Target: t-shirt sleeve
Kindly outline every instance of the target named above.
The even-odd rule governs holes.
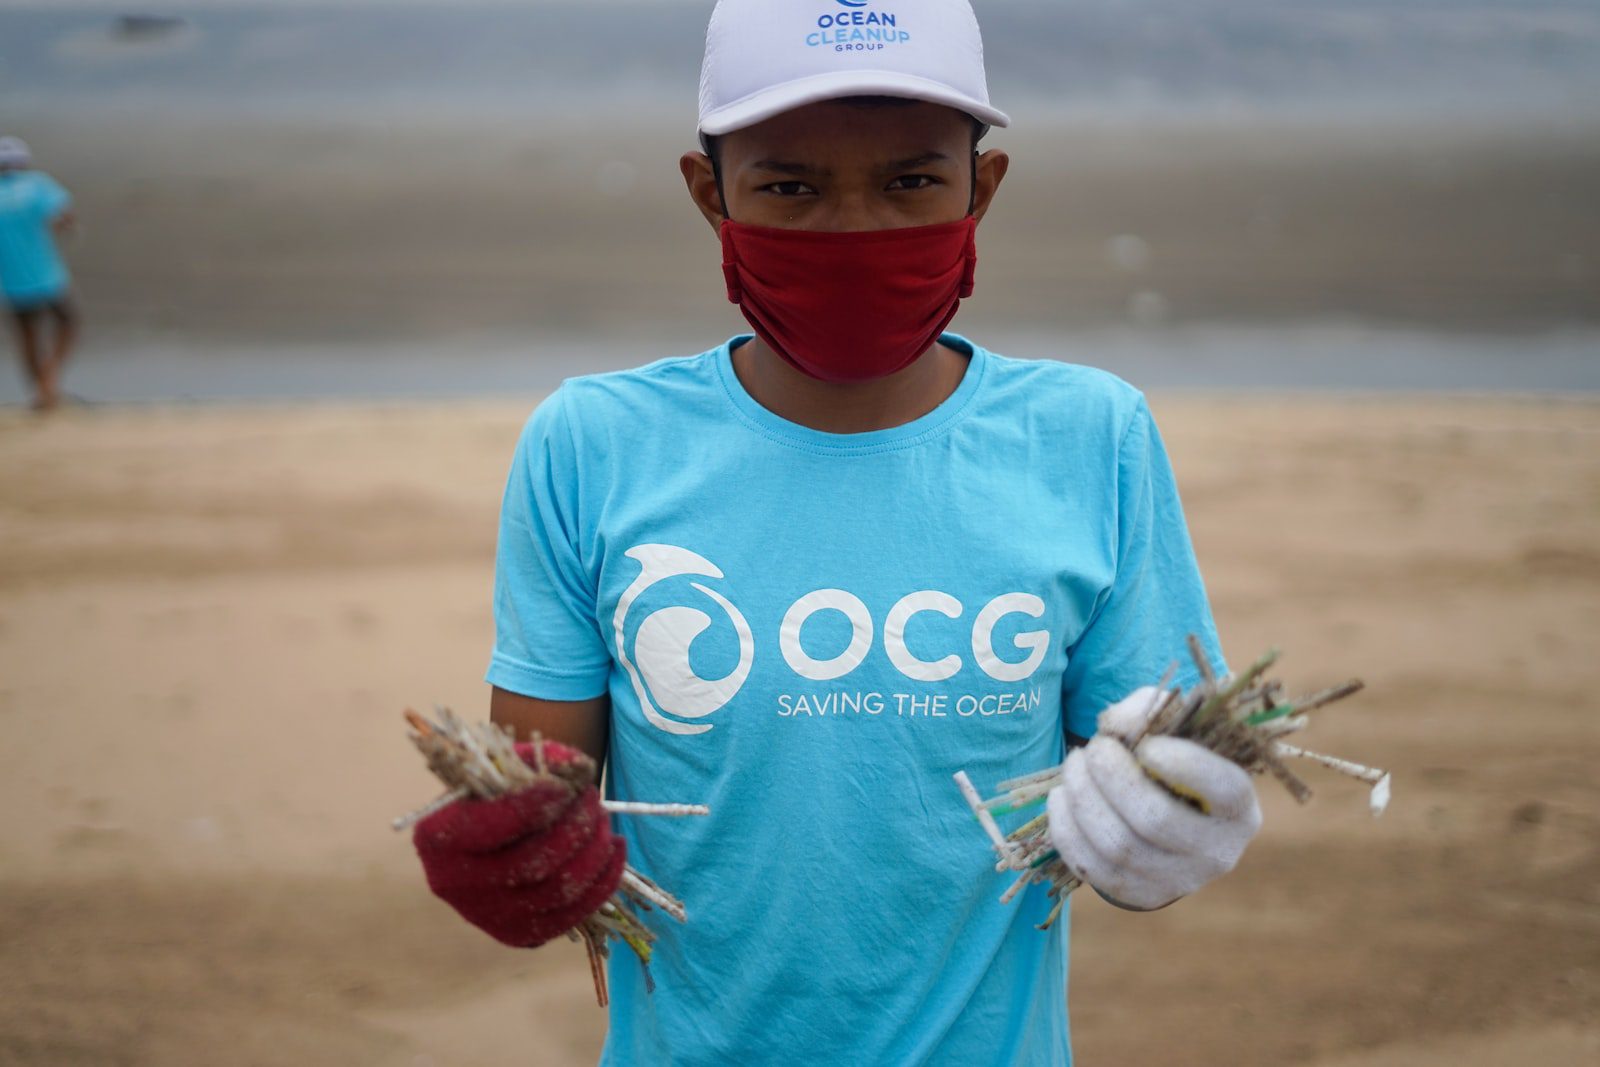
[[[502,505],[494,587],[495,647],[486,679],[491,685],[526,696],[552,700],[583,700],[606,693],[611,661],[596,618],[596,576],[585,566],[578,512],[579,464],[564,391],[559,390],[536,409],[524,429],[515,452]]]
[[[1157,684],[1169,666],[1177,666],[1172,684],[1186,688],[1200,680],[1187,648],[1187,634],[1198,636],[1218,674],[1226,669],[1204,585],[1198,568],[1167,453],[1145,402],[1141,397],[1118,450],[1117,469],[1116,567],[1112,585],[1102,592],[1088,624],[1071,649],[1064,679],[1067,730],[1081,737],[1092,737],[1100,711],[1140,686]]]

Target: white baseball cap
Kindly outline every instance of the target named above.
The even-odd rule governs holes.
[[[1009,117],[989,104],[980,30],[969,0],[719,0],[709,22],[699,95],[699,130],[702,136],[715,136],[748,127],[785,111],[819,101],[857,95],[884,95],[925,101],[965,111],[986,126],[1008,127]]]
[[[0,167],[23,167],[30,166],[32,161],[31,151],[26,143],[20,138],[13,136],[0,136]]]

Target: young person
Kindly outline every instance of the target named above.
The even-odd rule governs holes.
[[[1109,374],[1072,364],[1010,360],[945,329],[975,282],[975,231],[1003,184],[1008,157],[977,142],[1008,118],[988,103],[978,27],[967,0],[721,0],[711,18],[700,94],[702,148],[679,161],[692,200],[722,242],[724,283],[754,329],[702,354],[568,381],[533,413],[516,451],[503,508],[495,598],[492,718],[608,760],[607,791],[613,798],[708,802],[710,818],[619,820],[628,860],[683,895],[690,921],[655,920],[654,993],[627,952],[613,960],[611,1024],[603,1061],[612,1064],[1066,1064],[1070,1058],[1065,1000],[1066,923],[1037,931],[1052,902],[1036,887],[1005,907],[996,901],[1005,886],[950,775],[963,767],[984,786],[1061,761],[1069,740],[1094,737],[1102,709],[1123,728],[1146,712],[1155,682],[1195,632],[1216,662],[1221,655],[1167,457],[1141,394]],[[1136,754],[1105,733],[1067,758],[1067,782],[1049,802],[1053,838],[1070,864],[1107,898],[1136,910],[1163,906],[1230,868],[1261,821],[1247,774],[1189,741],[1144,741]],[[548,813],[528,821],[507,801],[458,805],[417,830],[431,884],[465,916],[512,945],[549,938],[552,881],[561,905],[609,892],[621,854],[603,825],[553,845]]]
[[[34,169],[30,149],[19,137],[0,137],[0,291],[11,311],[25,371],[34,392],[33,406],[41,411],[55,407],[60,401],[59,380],[76,336],[77,318],[70,296],[70,277],[56,247],[55,236],[72,226],[71,197],[50,175]],[[47,335],[46,318],[54,325],[53,338]]]

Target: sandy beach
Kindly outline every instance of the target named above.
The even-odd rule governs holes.
[[[432,795],[432,783],[404,738],[399,709],[437,701],[482,714],[494,522],[503,472],[530,399],[489,404],[161,408],[0,416],[0,811],[0,1061],[22,1064],[592,1064],[605,1028],[580,957],[565,944],[530,953],[497,947],[428,896],[407,843],[386,821]],[[1264,786],[1268,826],[1235,875],[1165,913],[1131,916],[1085,898],[1074,907],[1072,1018],[1081,1063],[1361,1066],[1591,1064],[1600,1048],[1600,725],[1600,550],[1600,404],[1584,401],[1262,396],[1212,399],[1158,395],[1153,402],[1172,451],[1225,642],[1235,658],[1281,644],[1289,681],[1310,686],[1360,673],[1372,688],[1318,725],[1317,746],[1393,768],[1396,801],[1383,821],[1370,820],[1361,787],[1323,775],[1307,809]]]

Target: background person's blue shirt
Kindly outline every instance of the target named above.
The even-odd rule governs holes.
[[[1069,1062],[1064,922],[1041,934],[1051,901],[1035,886],[1010,906],[996,900],[1008,884],[950,776],[965,767],[981,789],[1062,760],[1064,730],[1090,736],[1102,707],[1187,660],[1185,634],[1198,633],[1219,665],[1220,651],[1166,454],[1141,394],[1112,375],[1080,366],[1006,359],[946,334],[971,360],[958,390],[932,412],[902,427],[842,436],[781,420],[744,392],[726,346],[630,371],[571,379],[536,410],[519,441],[504,502],[495,595],[497,643],[487,680],[514,693],[563,701],[611,695],[609,794],[616,798],[709,803],[710,818],[619,818],[631,862],[686,900],[686,926],[649,912],[644,920],[659,934],[650,996],[631,952],[615,951],[606,1064],[1060,1065]]]
[[[59,298],[67,292],[70,276],[56,246],[50,224],[70,207],[71,195],[49,175],[35,170],[0,171],[0,291],[10,304],[20,305]]]

